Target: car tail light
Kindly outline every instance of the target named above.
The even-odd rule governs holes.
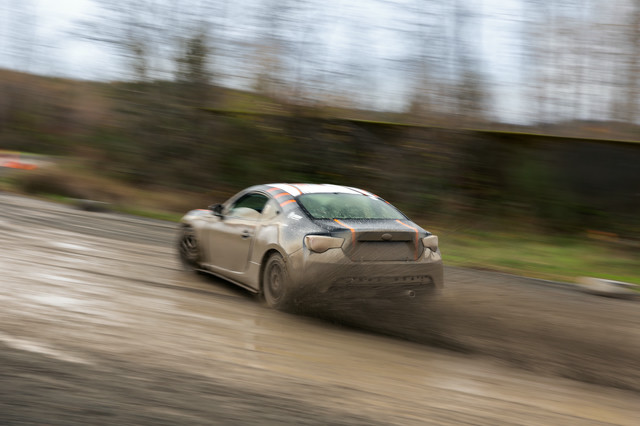
[[[329,249],[334,248],[340,248],[344,242],[343,238],[315,235],[310,235],[305,237],[305,245],[312,251],[319,253],[325,252]]]
[[[422,239],[424,247],[429,249],[433,252],[436,252],[438,249],[438,237],[435,235],[431,235],[427,236]]]

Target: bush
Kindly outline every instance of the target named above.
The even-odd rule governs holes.
[[[28,194],[43,195],[55,195],[72,198],[88,198],[87,189],[84,185],[77,184],[77,177],[56,168],[48,168],[36,171],[22,172],[14,177],[14,183],[17,189]]]

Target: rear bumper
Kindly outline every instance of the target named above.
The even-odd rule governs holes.
[[[417,261],[371,261],[355,262],[346,257],[341,249],[331,249],[323,253],[316,253],[303,249],[288,257],[289,273],[294,290],[301,293],[341,293],[366,297],[372,296],[417,295],[432,292],[443,287],[443,263],[439,252],[432,252],[427,249]]]

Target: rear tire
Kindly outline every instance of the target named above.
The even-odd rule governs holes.
[[[269,307],[280,310],[287,310],[290,306],[290,282],[286,264],[280,253],[273,253],[267,260],[263,271],[262,290],[263,297],[265,302]]]
[[[178,252],[180,260],[184,270],[189,271],[197,271],[200,267],[200,254],[198,242],[194,231],[191,227],[185,226],[182,230],[178,240]]]

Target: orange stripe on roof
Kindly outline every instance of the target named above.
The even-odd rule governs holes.
[[[338,219],[334,219],[335,222],[344,227],[349,229],[351,231],[352,239],[352,244],[355,243],[355,229],[345,224],[339,220]]]
[[[280,205],[281,207],[286,205],[290,203],[294,203],[297,201],[293,199],[285,201],[282,203],[280,203]]]
[[[291,184],[275,184],[272,188],[285,192],[289,193],[293,195],[291,190],[296,191],[300,194],[298,194],[299,196],[302,192]]]
[[[286,192],[282,192],[282,193],[275,195],[274,198],[276,198],[276,199],[283,196],[287,196],[287,195],[291,196],[292,195]]]
[[[267,190],[267,192],[271,192],[275,191],[280,190],[280,188],[274,187],[271,188]]]
[[[415,250],[414,255],[415,259],[413,260],[417,260],[418,256],[418,248],[419,232],[417,228],[411,226],[406,224],[401,221],[396,219],[396,223],[397,222],[402,225],[415,231],[416,235],[415,240]]]

